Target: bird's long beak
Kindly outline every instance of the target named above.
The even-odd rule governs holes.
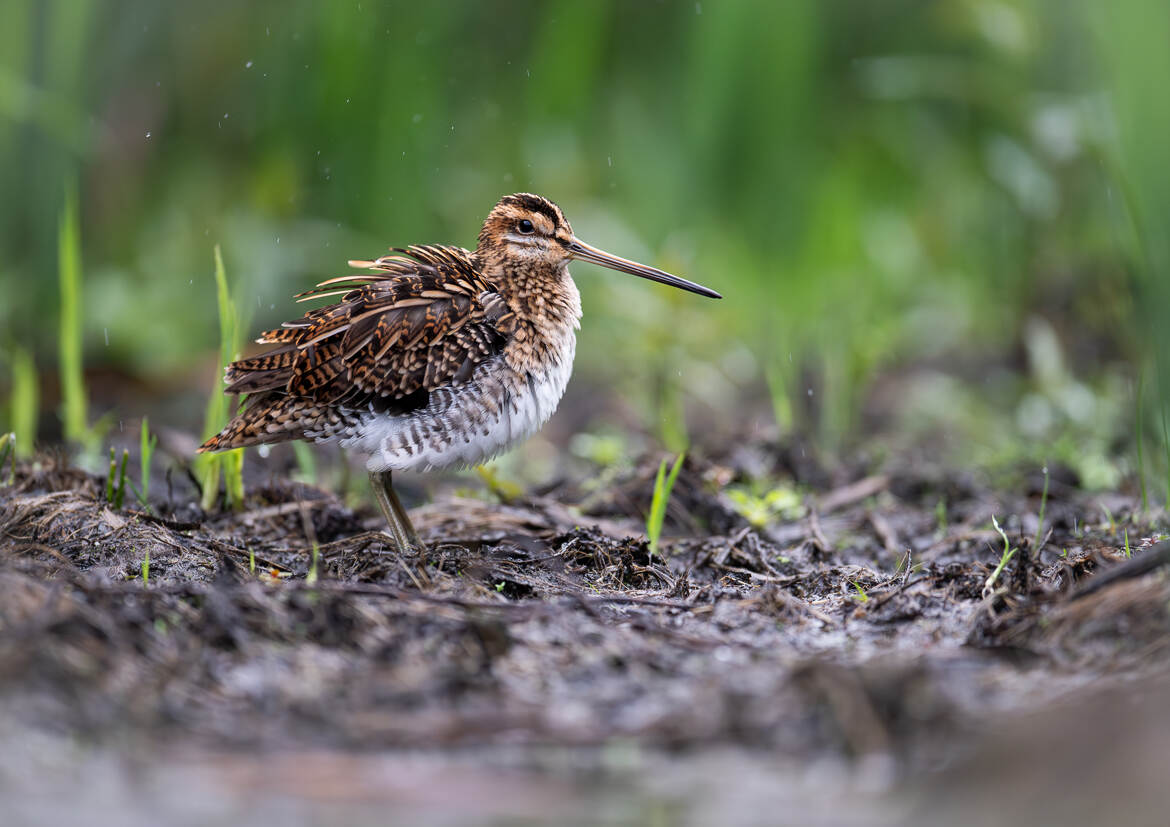
[[[711,298],[722,299],[720,294],[706,287],[646,265],[604,252],[574,237],[568,245],[572,258],[597,264],[615,270],[665,284]]]

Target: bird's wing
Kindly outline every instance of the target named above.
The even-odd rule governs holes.
[[[260,336],[258,342],[277,346],[260,355],[233,363],[226,371],[227,393],[278,391],[319,404],[358,406],[374,405],[377,409],[403,412],[425,403],[429,391],[468,380],[476,366],[501,351],[511,332],[512,313],[494,286],[477,272],[470,253],[462,248],[443,246],[413,246],[373,261],[351,261],[351,266],[365,268],[368,272],[326,281],[297,297],[300,301],[340,295],[338,302],[321,307]]]

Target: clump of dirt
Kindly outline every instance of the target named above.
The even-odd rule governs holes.
[[[1041,527],[1039,491],[991,492],[970,477],[913,467],[824,471],[788,515],[752,524],[724,487],[748,475],[733,457],[714,463],[688,458],[678,482],[661,551],[652,556],[641,527],[658,462],[652,457],[616,482],[610,496],[571,499],[575,488],[500,504],[449,497],[414,511],[427,553],[404,557],[379,533],[376,514],[355,513],[326,491],[276,480],[252,492],[242,512],[204,514],[189,501],[116,509],[103,501],[103,481],[48,457],[17,467],[13,482],[0,488],[0,696],[26,720],[49,729],[100,735],[126,730],[243,746],[309,743],[361,748],[539,744],[600,745],[619,739],[674,749],[716,744],[766,750],[800,759],[885,757],[909,771],[952,757],[989,711],[1033,707],[1071,687],[1165,668],[1170,586],[1158,571],[1170,554],[1157,522],[1137,519],[1132,502],[1113,496],[1103,523],[1094,498],[1068,486],[1049,498]],[[1014,551],[997,575],[1004,540],[991,524],[997,514]],[[755,456],[783,457],[785,452],[763,445]]]

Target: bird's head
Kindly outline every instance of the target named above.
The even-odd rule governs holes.
[[[657,269],[604,252],[576,238],[568,221],[558,206],[548,199],[530,193],[519,193],[503,197],[490,212],[479,235],[477,255],[494,269],[499,268],[507,272],[524,270],[530,273],[544,271],[558,276],[570,260],[586,261],[713,298],[722,298],[715,291]]]

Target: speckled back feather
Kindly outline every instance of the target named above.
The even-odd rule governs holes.
[[[327,280],[297,297],[298,301],[340,296],[340,300],[264,333],[257,342],[277,346],[262,354],[235,362],[225,370],[226,392],[251,394],[247,408],[199,449],[209,451],[303,437],[305,432],[329,427],[345,409],[403,413],[424,406],[431,391],[467,381],[477,365],[501,352],[512,332],[514,316],[495,286],[481,275],[472,252],[454,246],[410,246],[373,261],[350,261],[351,266],[364,268],[369,272]]]

